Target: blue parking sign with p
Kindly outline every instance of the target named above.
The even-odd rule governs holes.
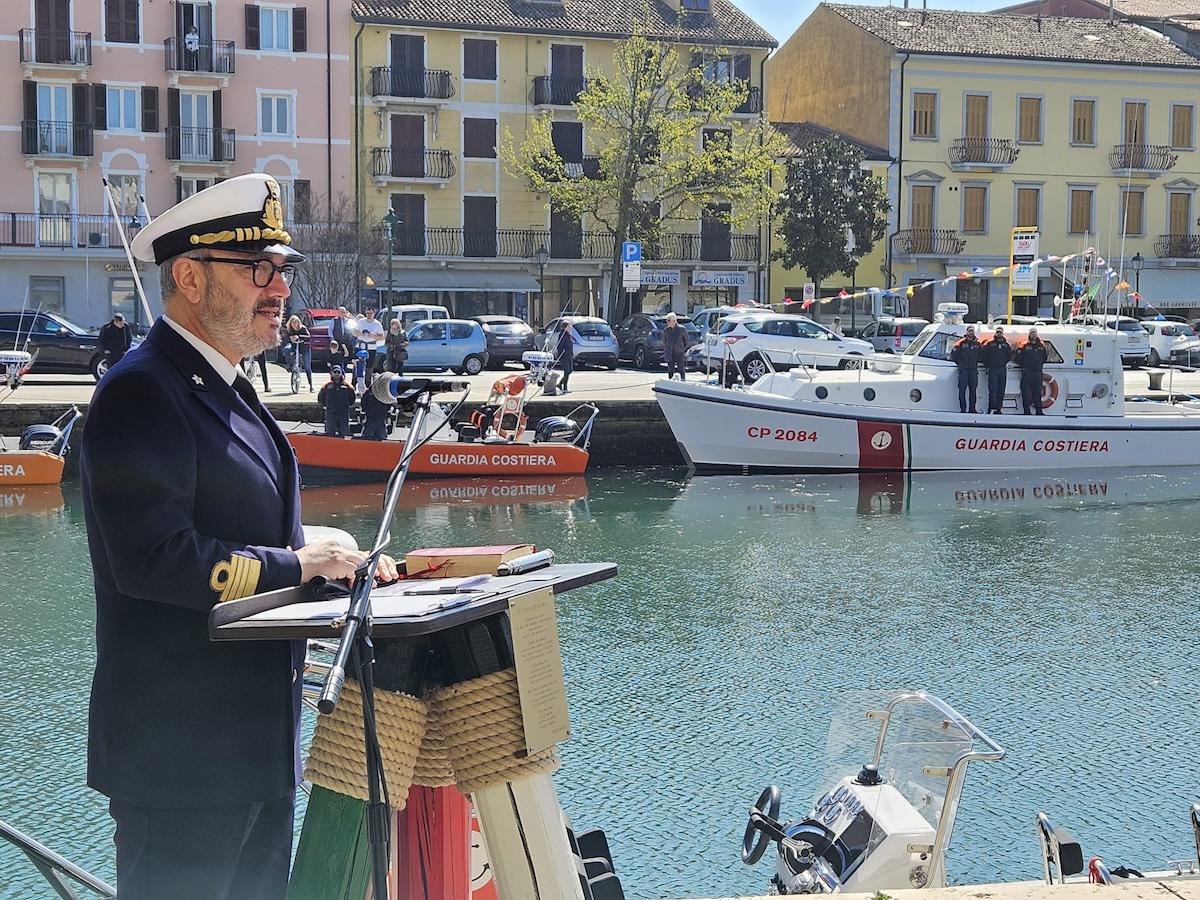
[[[642,259],[642,247],[640,242],[634,241],[627,241],[623,243],[622,256],[623,262],[640,262]]]

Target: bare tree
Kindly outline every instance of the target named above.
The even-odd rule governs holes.
[[[305,254],[308,260],[298,268],[292,305],[323,309],[336,309],[341,306],[356,310],[360,303],[360,287],[363,276],[372,272],[377,273],[386,265],[387,239],[382,223],[355,220],[353,200],[340,193],[329,207],[330,219],[290,225],[296,249]],[[320,209],[325,205],[315,197],[311,208]]]

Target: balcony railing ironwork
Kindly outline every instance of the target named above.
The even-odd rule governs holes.
[[[533,105],[559,105],[564,106],[574,104],[580,95],[587,87],[587,79],[579,78],[569,78],[550,75],[552,76],[538,76],[533,79]]]
[[[372,67],[370,74],[370,88],[372,97],[392,97],[418,99],[450,99],[454,94],[454,86],[450,71],[444,70],[433,70],[417,68],[399,68],[387,66]]]
[[[1191,259],[1200,259],[1200,235],[1188,234],[1167,234],[1158,236],[1154,245],[1156,256],[1164,258]]]
[[[762,95],[761,88],[754,86],[749,86],[748,91],[747,98],[735,108],[735,113],[740,114],[757,114],[763,112]]]
[[[553,259],[609,260],[613,257],[614,235],[607,231],[593,231],[518,229],[419,227],[398,226],[393,228],[392,236],[395,255],[421,257],[531,259],[538,247],[547,246]],[[721,261],[758,262],[759,239],[757,235],[730,235],[725,239],[697,234],[669,233],[643,245],[643,257],[649,261]]]
[[[946,257],[960,255],[964,249],[966,242],[955,229],[911,229],[897,232],[893,238],[893,252],[898,255],[928,255]]]
[[[170,126],[166,129],[167,147],[167,160],[186,162],[231,162],[235,160],[235,151],[236,139],[234,130],[227,128],[200,128],[176,126]]]
[[[371,148],[371,176],[378,178],[450,179],[457,173],[450,151],[441,149],[401,150],[390,148]]]
[[[19,41],[19,58],[21,63],[35,63],[74,66],[90,66],[92,62],[92,37],[90,32],[49,29],[21,28],[18,33]]]
[[[22,212],[0,212],[0,247],[118,249],[122,248],[116,220],[111,215]],[[129,221],[123,221],[128,238],[133,236]]]
[[[1020,148],[1016,147],[1013,141],[1008,139],[976,138],[961,138],[953,141],[949,150],[949,156],[951,164],[977,164],[1003,166],[1013,165],[1019,156]]]
[[[1110,165],[1115,170],[1133,170],[1149,172],[1164,172],[1173,168],[1178,160],[1178,155],[1171,152],[1171,148],[1164,145],[1132,144],[1118,144],[1110,153]]]
[[[26,155],[36,156],[89,157],[94,155],[94,139],[93,124],[89,122],[57,121],[46,120],[22,120],[22,152]]]
[[[232,75],[235,69],[235,46],[233,41],[215,41],[201,42],[196,50],[188,50],[183,39],[172,36],[164,41],[165,71],[208,73],[223,75]]]

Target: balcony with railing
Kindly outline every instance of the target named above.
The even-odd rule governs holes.
[[[1178,155],[1171,152],[1171,148],[1165,145],[1131,144],[1115,145],[1110,153],[1110,164],[1114,172],[1118,174],[1136,173],[1149,174],[1159,174],[1171,170],[1178,162]]]
[[[200,42],[195,50],[187,49],[185,40],[174,36],[166,39],[164,43],[165,67],[166,72],[224,75],[233,75],[235,68],[235,46],[233,41],[210,41]]]
[[[446,100],[452,98],[455,91],[450,71],[415,68],[401,68],[386,66],[381,66],[370,69],[370,90],[372,97],[379,99],[416,100]]]
[[[1154,245],[1155,254],[1161,258],[1188,259],[1192,260],[1200,259],[1200,235],[1188,234],[1167,234],[1158,236]]]
[[[37,248],[122,249],[117,222],[110,215],[24,212],[0,212],[0,247]],[[130,222],[122,222],[128,237],[132,238]]]
[[[372,148],[370,168],[372,178],[381,180],[396,179],[422,179],[434,181],[444,181],[453,177],[457,173],[450,151],[442,149],[404,150],[389,148]]]
[[[763,111],[762,94],[761,88],[754,86],[749,86],[747,96],[745,100],[734,109],[735,114],[743,115],[758,114]]]
[[[899,256],[921,256],[950,257],[959,255],[963,252],[966,242],[955,229],[910,229],[897,232],[893,238],[893,253]]]
[[[236,135],[234,130],[229,128],[200,128],[181,126],[168,126],[166,130],[167,149],[166,156],[168,160],[186,163],[227,163],[235,160]]]
[[[533,103],[537,106],[566,106],[573,105],[581,94],[587,87],[587,80],[583,78],[552,76],[538,76],[533,79]]]
[[[31,65],[35,64],[74,67],[84,67],[92,65],[92,37],[90,32],[44,29],[21,28],[18,33],[19,43],[19,59],[22,64]]]
[[[29,156],[72,157],[90,157],[94,155],[94,139],[93,124],[89,122],[57,121],[48,120],[22,120],[22,153]]]
[[[952,168],[958,171],[980,168],[1002,169],[1014,165],[1019,155],[1021,149],[1016,147],[1013,141],[1008,139],[976,138],[961,138],[953,141],[949,149],[949,158]]]

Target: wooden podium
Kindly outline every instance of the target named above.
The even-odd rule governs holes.
[[[371,592],[377,730],[393,809],[402,808],[411,794],[457,833],[463,816],[451,797],[438,804],[423,788],[437,790],[453,785],[473,802],[490,859],[498,900],[583,900],[584,892],[550,774],[558,765],[554,744],[567,734],[565,694],[553,605],[555,595],[616,576],[616,564],[554,565],[517,576],[404,580]],[[343,698],[331,716],[319,716],[304,775],[313,785],[289,886],[288,900],[364,900],[370,891],[366,811],[366,768],[358,685],[348,680]],[[306,585],[219,604],[210,615],[211,640],[337,639],[350,598],[320,599]],[[392,900],[459,900],[458,878],[429,878],[426,869],[461,868],[460,841],[430,834],[413,835],[400,826],[391,843]],[[400,856],[415,846],[424,849],[415,859]],[[422,877],[412,878],[414,866],[422,869]]]

